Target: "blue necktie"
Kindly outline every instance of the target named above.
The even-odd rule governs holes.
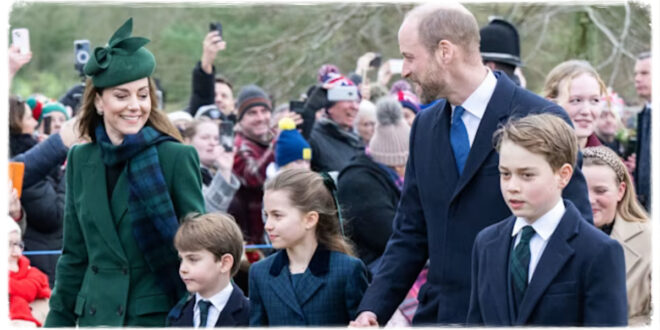
[[[469,139],[467,131],[461,117],[465,110],[466,109],[459,105],[454,108],[450,130],[450,142],[454,155],[459,175],[459,177],[462,173],[469,153],[470,147]]]

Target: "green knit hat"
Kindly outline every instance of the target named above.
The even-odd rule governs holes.
[[[43,106],[43,109],[38,119],[38,123],[41,123],[44,117],[46,117],[49,113],[54,112],[60,112],[64,114],[66,119],[68,120],[69,116],[64,105],[59,102],[50,102]]]
[[[156,64],[153,54],[143,46],[151,40],[140,37],[131,37],[132,29],[132,18],[129,18],[113,35],[105,47],[98,47],[94,49],[87,63],[84,67],[84,73],[92,78],[93,83],[95,87],[103,88],[115,86],[150,76],[154,71]]]

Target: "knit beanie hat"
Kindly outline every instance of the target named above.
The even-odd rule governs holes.
[[[144,47],[150,40],[142,37],[131,37],[133,20],[129,18],[112,36],[105,47],[97,47],[90,55],[89,60],[84,67],[84,73],[92,78],[92,81],[95,87],[103,88],[115,86],[134,81],[143,78],[151,76],[155,69],[156,63],[155,59],[152,53]]]
[[[257,106],[263,106],[267,108],[272,111],[272,105],[269,96],[259,87],[255,85],[249,85],[242,88],[238,96],[237,103],[238,121],[242,121],[241,120],[245,112],[251,108]]]
[[[390,94],[395,94],[399,92],[400,91],[413,91],[412,86],[405,79],[401,79],[392,84],[390,91]]]
[[[38,119],[42,116],[41,115],[43,104],[34,97],[31,97],[27,99],[26,104],[31,108],[33,117],[36,120],[40,120]]]
[[[294,161],[303,159],[311,161],[311,148],[309,144],[296,129],[296,126],[294,122],[291,118],[284,118],[279,121],[278,125],[281,131],[275,146],[275,162],[278,167],[282,167]]]
[[[168,119],[172,122],[179,120],[184,120],[187,122],[191,122],[193,121],[193,117],[188,112],[184,111],[177,111],[166,114],[168,115]]]
[[[59,102],[49,102],[44,106],[38,119],[37,119],[39,124],[42,122],[43,118],[47,116],[49,113],[56,112],[60,112],[64,114],[66,119],[68,120],[69,116],[67,111],[63,104]]]
[[[411,110],[416,114],[420,111],[419,99],[418,99],[416,95],[409,91],[403,90],[401,90],[396,93],[399,102],[400,102],[402,106]]]
[[[403,119],[402,112],[402,108],[399,102],[393,97],[383,97],[376,103],[377,123],[374,134],[369,144],[369,152],[374,161],[391,167],[404,165],[407,163],[409,151],[409,139],[410,127]]]

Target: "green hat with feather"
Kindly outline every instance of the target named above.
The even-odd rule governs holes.
[[[91,55],[89,60],[84,67],[84,73],[92,78],[93,83],[95,87],[103,88],[110,87],[137,80],[142,78],[151,76],[156,66],[156,62],[152,53],[144,47],[151,40],[141,37],[131,37],[133,21],[130,17],[112,36],[105,47],[99,47],[95,48]]]

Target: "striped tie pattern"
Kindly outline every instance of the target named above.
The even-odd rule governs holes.
[[[206,300],[199,300],[198,304],[200,311],[200,323],[199,327],[202,328],[202,327],[206,327],[207,323],[209,309],[211,304],[211,302]]]
[[[514,296],[517,307],[520,303],[525,293],[528,283],[528,272],[530,260],[530,248],[529,244],[532,237],[535,233],[534,229],[530,226],[525,226],[522,230],[520,241],[513,251],[510,265]]]

